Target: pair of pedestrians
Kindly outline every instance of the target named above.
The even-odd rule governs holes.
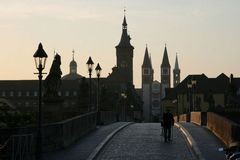
[[[167,110],[167,112],[163,114],[163,121],[161,121],[161,124],[163,128],[164,137],[164,141],[166,142],[170,142],[172,139],[171,140],[172,135],[171,137],[172,133],[172,127],[174,124],[174,119],[172,113],[170,113],[170,110]]]

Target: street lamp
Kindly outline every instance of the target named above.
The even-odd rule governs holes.
[[[97,77],[97,105],[96,109],[97,113],[97,123],[99,123],[101,119],[100,119],[99,104],[99,81],[101,73],[102,68],[100,67],[99,63],[98,63],[95,69]]]
[[[193,94],[192,92],[193,96],[193,111],[195,111],[195,98],[196,100],[195,96],[196,98],[195,93],[195,89],[197,82],[196,80],[191,80],[192,86],[192,90]]]
[[[192,83],[188,83],[187,85],[188,91],[189,98],[188,96],[189,102],[189,114],[191,111],[191,104],[192,106],[191,101],[192,97],[191,97]]]
[[[41,160],[42,158],[42,101],[41,103],[42,95],[42,72],[45,67],[46,61],[48,56],[47,55],[43,48],[42,44],[40,43],[37,50],[34,54],[33,56],[35,61],[36,68],[38,71],[39,72],[34,74],[38,74],[39,82],[39,100],[38,121],[37,132],[36,153],[36,158],[37,160]]]
[[[134,122],[134,105],[130,105],[132,115],[132,119]]]
[[[92,98],[92,94],[91,91],[92,93],[91,84],[91,80],[92,70],[94,63],[91,58],[91,56],[90,56],[86,64],[87,64],[89,75],[89,106],[88,110],[89,112],[91,108]]]
[[[126,121],[126,101],[127,95],[125,93],[121,93],[121,97],[123,98],[123,109],[124,121]]]

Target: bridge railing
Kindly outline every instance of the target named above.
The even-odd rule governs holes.
[[[191,112],[190,119],[191,122],[199,125],[206,125],[207,123],[207,112]]]
[[[104,124],[109,124],[115,122],[116,122],[116,113],[112,111],[100,111],[101,123]]]
[[[71,144],[78,139],[92,130],[96,127],[96,112],[93,112],[77,116],[67,120],[55,123],[43,125],[43,150],[46,151],[50,151],[66,147]]]
[[[217,114],[212,112],[191,112],[190,117],[190,122],[194,123],[198,125],[203,125],[205,126],[217,136],[220,140],[226,144],[224,145],[228,145],[233,142],[240,141],[240,125]],[[179,115],[179,118],[175,117],[175,119],[179,119],[179,122],[188,122],[188,115],[186,114],[181,114],[183,115]]]
[[[44,124],[42,127],[42,139],[43,147],[42,147],[44,152],[49,151],[53,151],[62,148],[66,147],[92,130],[96,128],[96,112],[92,112],[86,114],[77,116],[63,121],[49,124]],[[16,128],[0,129],[0,144],[3,144],[7,139],[11,138],[11,135],[19,135],[32,134],[33,136],[33,140],[32,145],[35,146],[36,142],[36,134],[37,132],[36,127],[31,126],[33,127]],[[33,151],[33,153],[35,148],[34,146]]]
[[[207,128],[209,129],[217,136],[227,145],[228,145],[233,142],[238,141],[240,141],[240,126],[237,124],[221,116],[211,112],[208,112],[207,115]]]

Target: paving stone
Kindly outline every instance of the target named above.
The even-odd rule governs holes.
[[[97,160],[195,160],[195,159],[185,140],[183,136],[177,128],[173,127],[173,141],[170,143],[164,143],[163,137],[161,137],[161,125],[158,123],[137,123],[132,125],[131,125],[121,131],[115,135],[113,139],[106,145],[97,158]]]
[[[189,133],[192,137],[196,143],[203,157],[207,160],[214,160],[212,159],[221,160],[225,160],[225,157],[224,152],[219,152],[217,148],[224,147],[224,144],[212,133],[205,127],[200,126],[192,123],[180,123]]]
[[[82,138],[78,141],[72,145],[64,149],[53,152],[43,154],[43,160],[85,160],[97,146],[100,143],[111,133],[116,129],[121,126],[127,123],[125,122],[117,122],[119,123],[115,123],[108,125],[98,127],[95,131],[94,131]]]

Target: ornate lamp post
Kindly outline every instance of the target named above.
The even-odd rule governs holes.
[[[39,82],[39,100],[38,121],[37,132],[36,153],[36,159],[41,160],[42,158],[42,99],[42,74],[43,74],[42,72],[45,67],[46,61],[48,56],[47,55],[43,48],[41,43],[40,43],[36,52],[35,52],[33,56],[35,60],[35,64],[38,71],[39,72],[34,74],[38,74]]]
[[[91,87],[92,89],[91,83],[91,79],[92,71],[94,63],[91,58],[91,56],[90,56],[86,64],[87,64],[89,75],[89,106],[88,111],[90,111],[92,106],[91,103],[92,105],[92,91]]]
[[[99,82],[102,68],[100,67],[99,63],[98,63],[95,69],[97,77],[97,105],[96,109],[97,113],[97,123],[101,123],[100,122],[101,118],[100,120],[99,104]]]

